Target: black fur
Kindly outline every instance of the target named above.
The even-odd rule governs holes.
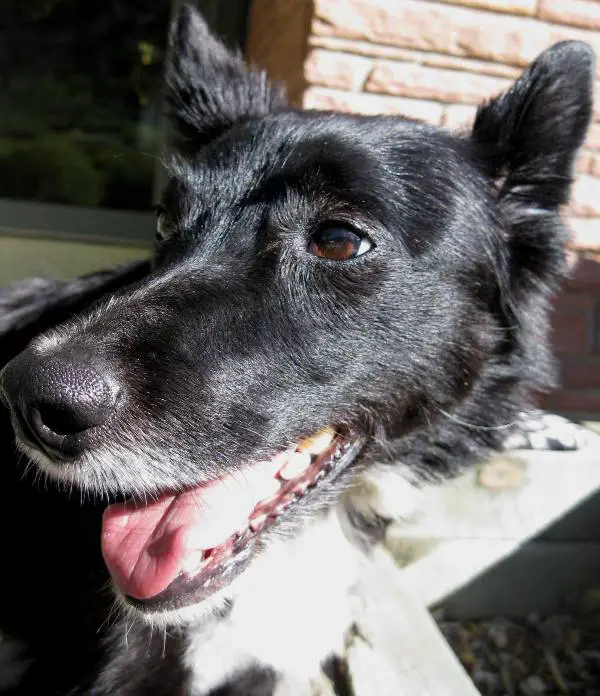
[[[5,287],[0,287],[0,364],[4,365],[11,359],[23,350],[32,339],[41,333],[63,322],[87,308],[96,300],[144,277],[149,272],[149,263],[144,261],[127,264],[110,271],[103,271],[87,275],[69,282],[63,282],[42,278],[28,280]]]
[[[167,77],[168,97],[178,134],[160,221],[170,238],[157,242],[152,272],[140,267],[112,276],[86,278],[64,286],[23,285],[0,294],[0,353],[6,362],[31,337],[133,280],[137,284],[117,291],[116,300],[63,327],[53,355],[84,355],[110,366],[127,395],[117,423],[107,425],[93,446],[109,448],[127,433],[134,433],[142,453],[152,450],[156,457],[114,455],[97,491],[109,495],[155,492],[212,478],[249,461],[259,461],[326,424],[344,425],[368,438],[365,448],[346,476],[311,496],[301,511],[284,519],[276,532],[296,533],[301,523],[334,503],[343,485],[374,462],[400,466],[421,482],[451,475],[501,442],[505,429],[538,391],[552,387],[553,374],[547,339],[549,299],[565,271],[564,246],[567,234],[558,209],[568,198],[574,159],[590,120],[593,56],[586,45],[568,41],[546,51],[508,92],[480,108],[472,133],[459,136],[396,117],[367,117],[300,111],[286,107],[281,93],[213,38],[198,15],[186,6],[174,24]],[[119,654],[108,626],[96,633],[108,613],[110,595],[100,591],[107,578],[97,546],[100,505],[90,500],[82,507],[56,492],[33,489],[7,461],[1,472],[5,502],[0,508],[0,522],[15,572],[0,574],[0,629],[26,639],[36,660],[20,693],[185,694],[187,674],[177,666],[181,648],[177,635],[169,637],[163,650],[143,626],[133,629],[131,652]],[[329,223],[349,226],[372,239],[373,250],[348,262],[331,262],[308,254],[307,247],[314,233]],[[44,359],[30,347],[4,370],[4,383],[35,370]],[[267,665],[260,680],[224,685],[217,693],[268,694],[274,685]],[[12,454],[6,412],[2,412],[5,460]],[[74,477],[90,485],[89,464],[82,459]],[[151,492],[135,486],[138,480],[151,481]]]

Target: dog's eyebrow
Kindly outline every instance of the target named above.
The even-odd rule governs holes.
[[[453,149],[452,144],[431,136],[432,143],[424,143],[421,133],[411,137],[401,127],[393,148],[380,146],[369,134],[369,124],[355,119],[336,126],[317,118],[314,123],[316,132],[298,139],[290,136],[289,124],[283,119],[247,125],[214,145],[219,154],[217,172],[207,163],[176,158],[171,169],[172,179],[166,193],[176,223],[183,229],[200,226],[203,212],[219,220],[218,202],[229,201],[229,207],[247,208],[274,205],[281,209],[283,220],[301,220],[300,209],[288,214],[285,210],[299,204],[306,209],[305,219],[324,221],[329,210],[332,220],[342,210],[342,219],[355,222],[367,233],[411,256],[417,256],[431,248],[438,238],[437,229],[443,229],[447,208],[444,203],[450,177],[447,171],[453,168],[443,155]],[[425,200],[428,189],[418,185],[425,173],[438,183],[431,186],[433,198]],[[435,145],[436,159],[431,162],[431,152]],[[435,228],[430,224],[433,219],[439,223]],[[295,199],[293,205],[289,200],[291,194]]]

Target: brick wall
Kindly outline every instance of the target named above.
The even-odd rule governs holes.
[[[503,90],[543,49],[563,39],[580,39],[590,43],[596,52],[600,69],[600,1],[594,0],[252,0],[247,52],[252,61],[266,68],[273,77],[286,82],[291,100],[305,107],[367,113],[393,113],[453,129],[464,128],[473,117],[478,103]],[[600,315],[600,99],[597,99],[591,131],[577,164],[577,174],[571,206],[566,212],[573,235],[569,254],[572,276],[554,305],[554,347],[560,359],[562,388],[545,400],[543,405],[576,418],[600,416],[600,339],[597,334]]]

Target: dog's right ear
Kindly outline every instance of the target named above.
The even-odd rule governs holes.
[[[166,73],[166,97],[170,110],[170,117],[179,138],[178,148],[188,153],[194,152],[238,123],[284,108],[286,104],[283,88],[268,83],[265,73],[249,67],[244,61],[240,53],[229,49],[211,33],[200,13],[191,4],[183,4],[171,27]]]

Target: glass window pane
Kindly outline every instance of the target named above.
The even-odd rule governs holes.
[[[3,0],[0,15],[0,198],[4,198],[116,209],[145,210],[151,202],[157,153],[160,149],[161,80],[171,0]]]

